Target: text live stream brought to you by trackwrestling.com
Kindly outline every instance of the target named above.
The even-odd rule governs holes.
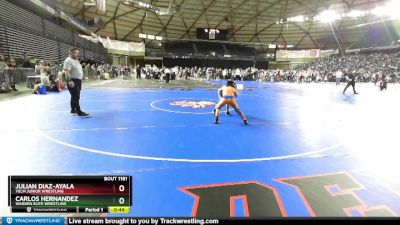
[[[2,225],[68,225],[148,225],[171,224],[198,224],[202,225],[211,224],[220,224],[220,220],[218,219],[187,218],[156,217],[145,217],[141,218],[133,217],[3,217],[1,220]]]
[[[394,217],[388,218],[258,218],[254,219],[244,218],[228,219],[230,218],[222,219],[201,218],[183,217],[14,217],[8,216],[10,217],[2,217],[0,221],[1,225],[142,225],[187,224],[211,225],[216,224],[254,224],[252,223],[261,224],[297,224],[306,223],[319,224],[317,223],[325,224],[329,222],[354,225],[355,224],[391,224],[399,224],[400,220]]]

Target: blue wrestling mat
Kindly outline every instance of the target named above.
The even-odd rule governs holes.
[[[56,94],[24,97],[9,101],[0,102],[0,110],[3,122],[0,131],[3,156],[1,176],[14,175],[127,175],[133,176],[133,203],[129,216],[279,217],[312,216],[399,216],[400,209],[399,147],[396,128],[400,127],[399,109],[397,105],[400,89],[396,86],[390,87],[386,93],[380,92],[371,84],[358,87],[360,95],[342,95],[343,86],[335,86],[331,84],[282,84],[251,82],[239,82],[245,86],[240,92],[237,100],[241,111],[247,116],[250,126],[245,126],[234,110],[231,117],[222,110],[219,126],[214,124],[212,111],[218,100],[217,91],[213,89],[193,89],[189,90],[155,89],[88,88],[84,85],[81,97],[82,109],[90,113],[92,118],[81,118],[69,115],[69,91]],[[1,212],[5,216],[9,210],[5,198],[1,198]],[[0,193],[6,193],[6,182],[1,182]]]

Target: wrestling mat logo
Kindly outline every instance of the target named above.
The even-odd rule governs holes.
[[[178,106],[188,108],[206,108],[215,105],[215,103],[210,101],[200,101],[188,100],[185,100],[181,101],[174,101],[169,104],[173,106]]]

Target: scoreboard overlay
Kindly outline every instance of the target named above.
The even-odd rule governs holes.
[[[132,176],[9,176],[8,183],[8,206],[11,208],[11,212],[27,212],[38,213],[43,212],[47,213],[51,212],[58,213],[63,212],[102,213],[115,212],[122,213],[127,212],[132,204]]]

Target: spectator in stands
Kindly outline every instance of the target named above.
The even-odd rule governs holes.
[[[41,74],[40,79],[41,84],[45,86],[46,88],[46,90],[50,90],[50,82],[49,77],[50,73],[48,72]]]
[[[83,79],[88,79],[88,71],[86,66],[86,62],[84,62],[80,65],[82,65],[83,75]]]
[[[9,67],[6,62],[5,60],[5,56],[2,54],[0,54],[0,69],[8,69]]]
[[[386,75],[382,75],[382,78],[380,84],[380,89],[381,91],[385,90],[386,92],[387,88],[388,79]]]
[[[92,64],[91,66],[91,70],[93,75],[92,76],[97,79],[99,79],[99,77],[97,75],[97,71],[96,67],[97,69],[96,64]]]
[[[4,70],[9,69],[9,67],[5,61],[5,59],[4,55],[0,54],[0,75],[3,75],[2,80],[1,78],[2,83],[1,81],[0,93],[5,93],[10,91],[9,86],[9,79],[5,76]]]
[[[102,79],[103,78],[104,80],[103,74],[103,70],[101,65],[98,65],[97,68],[97,75],[98,79]]]
[[[16,60],[14,58],[10,58],[8,62],[8,64],[9,68],[13,68],[13,69],[17,68]]]
[[[33,94],[39,94],[39,92],[42,88],[42,86],[43,86],[39,80],[36,80],[35,83],[33,91]]]
[[[166,83],[169,83],[170,77],[171,72],[169,68],[166,67],[164,70],[165,77]]]
[[[9,57],[6,53],[4,56],[4,60],[5,62],[9,62]]]
[[[239,80],[240,82],[241,78],[241,72],[239,68],[236,68],[235,72],[234,73],[234,80]]]
[[[9,69],[13,69],[9,71],[9,76],[10,86],[13,91],[18,91],[15,85],[17,84],[18,80],[18,75],[16,70],[15,70],[17,67],[16,60],[14,58],[10,58],[8,63]]]
[[[44,75],[46,74],[45,71],[47,69],[47,65],[46,67],[44,60],[40,60],[38,65],[35,66],[35,74],[40,75]]]
[[[343,73],[341,72],[343,71],[339,70],[335,73],[336,85],[339,85],[342,78]]]
[[[36,67],[39,63],[38,59],[34,56],[33,56],[29,58],[29,60],[32,66],[32,68],[36,68]]]
[[[31,58],[29,57],[27,52],[25,52],[23,57],[18,60],[19,62],[19,66],[23,67],[24,68],[33,68],[36,66],[31,63]]]
[[[136,77],[137,79],[141,79],[141,69],[140,65],[137,65],[136,70]]]
[[[3,82],[0,87],[0,93],[5,93],[10,92],[10,90],[7,84],[5,83],[7,82]]]
[[[61,85],[62,82],[57,78],[58,77],[54,75],[50,75],[49,78],[49,86],[47,90],[53,92],[60,92],[62,90]]]
[[[114,78],[118,77],[118,75],[116,69],[116,65],[113,65],[111,68],[111,72],[112,76],[111,74],[112,78]]]
[[[64,71],[60,71],[57,75],[55,79],[56,80],[59,87],[60,91],[65,89],[67,86],[68,85],[64,82],[65,78],[65,74]]]

